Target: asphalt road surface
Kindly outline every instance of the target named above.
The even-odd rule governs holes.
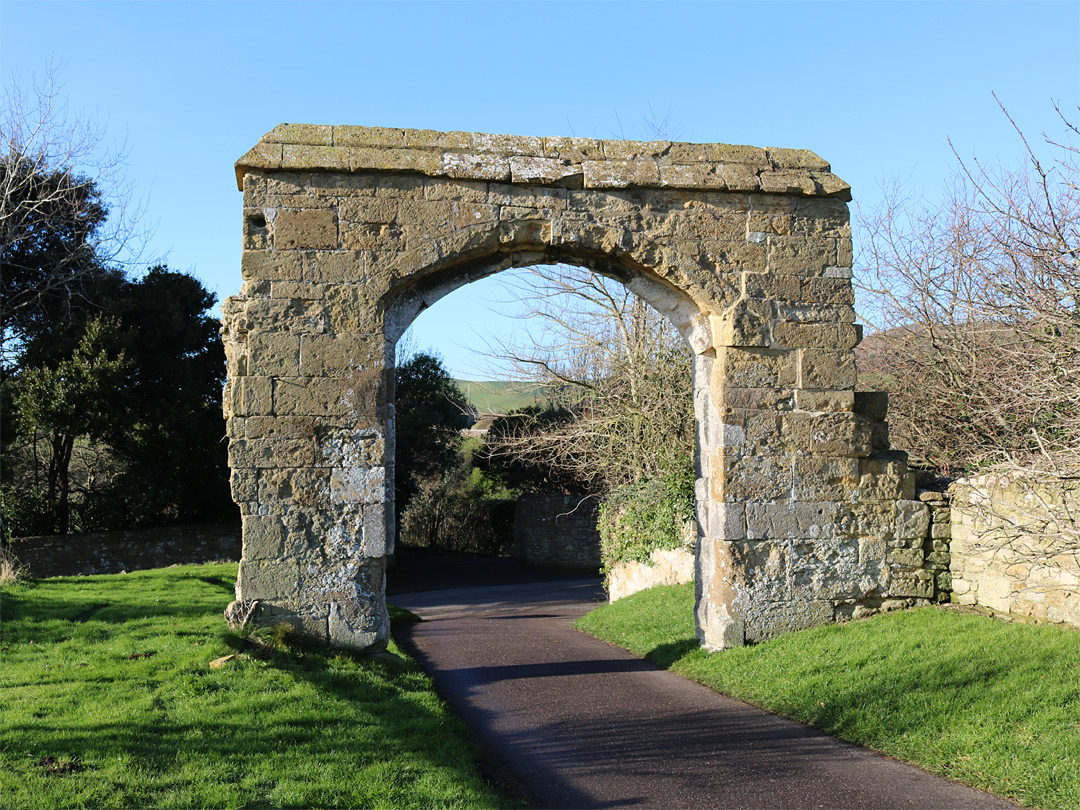
[[[573,630],[572,621],[605,599],[598,579],[543,574],[508,561],[442,557],[408,557],[391,577],[391,601],[423,618],[400,635],[435,680],[438,689],[493,754],[502,779],[538,808],[855,808],[865,810],[876,808],[1011,808],[1015,805],[837,740],[658,669],[620,649]]]

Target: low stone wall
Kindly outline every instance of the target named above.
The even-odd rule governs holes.
[[[697,522],[688,520],[681,530],[681,547],[673,549],[656,549],[651,552],[649,564],[634,561],[616,563],[608,574],[605,584],[608,593],[609,601],[613,602],[642,590],[661,585],[674,585],[693,581],[695,574],[695,545],[697,538]]]
[[[959,480],[952,485],[952,578],[953,600],[961,604],[978,606],[1018,620],[1067,624],[1080,627],[1080,481],[1039,480],[1031,476],[997,474]]]
[[[599,535],[596,526],[597,522],[598,498],[575,495],[537,494],[520,496],[516,504],[513,552],[514,558],[533,565],[581,570],[598,571],[601,564]]]
[[[220,560],[239,560],[241,553],[241,528],[239,523],[199,524],[121,531],[21,538],[12,542],[11,551],[20,565],[34,578],[118,573],[126,571],[165,567],[174,564],[199,563]]]
[[[694,552],[681,548],[679,549],[658,549],[651,552],[651,563],[629,562],[618,563],[610,573],[607,582],[609,601],[613,602],[642,590],[661,585],[674,585],[694,581]]]

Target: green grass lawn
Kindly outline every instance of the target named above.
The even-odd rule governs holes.
[[[477,753],[464,728],[435,695],[430,682],[415,663],[390,656],[375,659],[286,645],[273,652],[250,647],[238,658],[215,670],[208,663],[236,651],[243,640],[226,633],[221,611],[232,598],[236,564],[179,567],[121,575],[50,579],[4,587],[0,604],[0,806],[7,808],[471,807],[507,807],[508,800],[487,786],[475,769]]]
[[[1080,807],[1080,633],[1053,627],[1011,624],[951,609],[923,608],[789,634],[769,642],[709,655],[700,649],[694,637],[692,585],[655,588],[598,608],[578,621],[576,627],[714,689],[951,778],[1031,806],[1075,810]]]

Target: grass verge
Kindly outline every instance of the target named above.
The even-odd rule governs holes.
[[[682,586],[654,588],[599,608],[577,621],[577,628],[723,693],[820,728],[829,733],[975,787],[1047,810],[1080,808],[1080,633],[1053,627],[1012,624],[951,609],[923,608],[789,634],[761,644],[710,655],[700,649],[693,632],[693,583]]]
[[[370,658],[291,644],[279,634],[276,647],[261,647],[225,632],[221,611],[232,597],[235,564],[175,567],[123,575],[52,579],[4,586],[0,607],[0,805],[6,808],[68,808],[413,807],[474,808],[507,806],[507,800],[483,782],[475,768],[477,752],[462,725],[439,700],[419,666],[394,654]],[[238,651],[242,654],[213,670],[208,663]]]

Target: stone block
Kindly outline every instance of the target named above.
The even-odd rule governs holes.
[[[780,500],[789,497],[792,486],[792,472],[788,461],[778,456],[735,456],[733,454],[723,457],[723,496],[731,502],[744,501]]]
[[[777,347],[796,348],[816,348],[838,350],[851,350],[858,344],[858,332],[852,324],[803,323],[784,321],[775,321],[772,325],[772,341]]]
[[[819,501],[837,501],[846,500],[848,495],[859,483],[858,459],[850,458],[823,458],[815,456],[796,456],[793,461],[792,484],[792,495],[795,500],[812,502]]]
[[[788,274],[806,277],[822,275],[826,267],[837,265],[836,239],[813,237],[789,237],[773,235],[767,239],[768,253],[768,268],[771,273]]]
[[[777,169],[800,169],[822,171],[827,172],[832,170],[829,163],[810,150],[768,147],[766,151],[769,162]]]
[[[387,224],[370,224],[364,223],[342,222],[340,228],[340,243],[342,248],[352,251],[365,251],[378,250],[396,253],[403,250],[409,233],[416,228],[410,225],[403,228]],[[425,232],[431,232],[429,227]]]
[[[268,415],[273,412],[272,381],[270,377],[264,376],[244,376],[230,382],[230,388],[232,396],[227,404],[231,406],[231,412],[236,416],[251,416]]]
[[[893,548],[888,551],[886,559],[889,563],[916,568],[921,568],[924,563],[924,551],[920,548]]]
[[[821,538],[834,536],[836,522],[837,504],[829,502],[790,502],[786,503],[747,503],[746,508],[747,539],[758,540],[790,538]]]
[[[727,408],[740,409],[792,410],[793,405],[793,392],[788,389],[756,388],[740,388],[729,386],[724,388],[724,402]]]
[[[822,277],[802,279],[802,301],[812,303],[835,304],[854,304],[854,291],[850,280],[842,278]]]
[[[818,187],[813,176],[803,170],[785,170],[764,171],[759,174],[759,181],[761,190],[768,193],[795,194],[810,196],[817,193]]]
[[[836,456],[852,458],[869,456],[871,449],[870,422],[864,418],[852,413],[827,413],[813,416],[811,421],[810,448],[812,452],[827,456]]]
[[[952,538],[952,527],[950,523],[944,522],[934,522],[931,528],[931,537],[935,539],[942,539],[946,540]]]
[[[425,184],[423,198],[431,200],[438,200],[459,201],[473,203],[483,203],[488,201],[488,184],[484,182],[447,179],[441,182]]]
[[[893,597],[912,597],[929,599],[934,596],[935,581],[933,573],[929,571],[919,570],[912,571],[906,568],[898,568],[891,571],[888,588],[889,595]]]
[[[244,437],[251,439],[261,438],[270,439],[302,439],[313,440],[315,436],[315,425],[313,417],[283,416],[258,416],[246,418]]]
[[[243,556],[245,560],[270,560],[280,558],[283,551],[286,533],[282,519],[276,515],[246,515],[243,519]]]
[[[765,349],[746,347],[728,347],[722,351],[720,369],[724,382],[732,386],[752,388],[774,388],[793,387],[797,382],[797,353],[781,350]]]
[[[385,469],[381,467],[373,467],[353,466],[332,469],[330,482],[332,502],[336,504],[352,503],[369,504],[381,503],[385,495]]]
[[[542,185],[576,183],[579,187],[583,180],[583,171],[581,167],[560,159],[529,156],[514,156],[509,159],[509,165],[511,173],[511,182],[516,183],[534,183]]]
[[[336,212],[332,209],[292,210],[285,209],[278,212],[273,228],[275,247],[279,250],[338,248],[338,233]]]
[[[296,604],[301,588],[299,564],[293,560],[244,560],[240,562],[238,579],[236,591],[238,600],[267,602],[288,605]]]
[[[406,129],[403,134],[406,146],[414,148],[434,148],[458,150],[469,150],[472,146],[472,140],[471,133],[458,131],[444,132],[439,132],[431,130],[418,130]]]
[[[300,336],[277,332],[256,332],[249,335],[248,342],[250,355],[249,372],[253,375],[270,377],[281,376],[297,376],[299,372]]]
[[[342,334],[310,335],[301,336],[300,351],[300,375],[311,377],[338,377],[355,370],[376,367],[381,368],[385,351],[384,340],[380,336],[351,333]]]
[[[853,410],[853,393],[849,390],[801,390],[795,390],[795,409],[810,412],[849,412]]]
[[[834,611],[832,602],[827,600],[801,601],[773,601],[753,605],[748,613],[745,630],[745,638],[747,642],[758,642],[790,632],[831,623]]]
[[[394,222],[398,213],[398,203],[397,199],[378,197],[353,197],[341,201],[338,206],[338,216],[340,221],[347,222],[378,224],[388,224]]]
[[[854,309],[851,305],[804,303],[788,303],[777,301],[776,306],[777,315],[779,319],[804,323],[853,323],[856,317]]]
[[[457,153],[448,152],[443,155],[442,170],[448,177],[472,180],[482,180],[498,182],[506,182],[510,180],[510,169],[508,157],[500,155]]]
[[[499,219],[499,210],[496,206],[466,201],[453,203],[450,218],[453,228],[489,227]]]
[[[274,413],[281,416],[343,416],[353,414],[354,410],[339,379],[318,377],[314,378],[299,377],[279,379],[274,381],[273,396]]]
[[[744,298],[736,303],[725,316],[723,329],[720,338],[723,345],[735,347],[770,347],[770,332],[771,304],[766,301]]]
[[[338,335],[351,333],[374,334],[382,328],[382,313],[375,300],[372,299],[372,291],[368,285],[351,284],[328,285],[325,298],[325,315],[328,326],[327,332]]]
[[[443,174],[443,155],[437,150],[404,148],[355,147],[347,150],[349,169],[354,172],[369,170],[410,171],[432,176]]]
[[[885,540],[880,537],[863,537],[858,539],[858,561],[863,564],[878,564],[885,561],[887,552],[887,545]]]
[[[288,170],[301,170],[308,169],[349,171],[351,155],[353,150],[329,145],[304,145],[284,144],[282,158],[282,168]]]
[[[898,500],[896,504],[896,528],[895,533],[896,537],[901,539],[924,540],[928,537],[930,525],[930,512],[926,504],[916,500]]]
[[[816,348],[804,348],[799,351],[799,387],[808,390],[841,389],[854,389],[856,376],[854,353],[848,349]]]
[[[743,292],[747,297],[773,301],[788,302],[796,302],[801,299],[802,283],[797,277],[757,272],[742,272]]]
[[[703,532],[708,538],[726,540],[741,540],[747,536],[745,521],[745,506],[741,503],[727,503],[701,499],[698,503],[698,518]]]
[[[269,281],[286,280],[292,280],[297,281],[301,279],[301,255],[294,252],[284,252],[269,250],[245,250],[242,255],[241,262],[241,272],[243,280],[265,280]]]
[[[581,164],[584,172],[584,183],[586,188],[599,189],[614,189],[655,185],[660,181],[659,169],[655,163],[630,160],[608,160],[603,161],[586,161]]]
[[[604,142],[596,139],[575,137],[546,137],[541,140],[544,157],[561,159],[573,163],[580,163],[586,160],[601,160],[605,157],[603,149]]]
[[[401,147],[406,145],[404,137],[405,131],[400,129],[380,127],[334,126],[332,134],[334,144],[338,146],[351,147]]]
[[[240,439],[229,442],[229,464],[236,469],[245,467],[263,469],[285,467],[310,467],[314,461],[314,443],[309,440],[299,439]]]
[[[253,468],[237,468],[232,470],[230,474],[230,487],[233,500],[237,503],[256,500],[258,496],[258,474]]]
[[[728,181],[723,175],[721,167],[704,164],[671,164],[669,165],[659,165],[658,169],[660,174],[659,185],[666,188],[707,188],[728,189]]]
[[[334,127],[327,125],[295,124],[284,123],[277,126],[270,132],[263,136],[262,142],[269,143],[274,143],[308,145],[323,145],[328,146],[333,144]]]
[[[269,331],[273,329],[295,333],[318,333],[326,331],[328,323],[325,303],[321,301],[309,301],[294,299],[257,299],[247,301],[246,314],[249,325]]]

